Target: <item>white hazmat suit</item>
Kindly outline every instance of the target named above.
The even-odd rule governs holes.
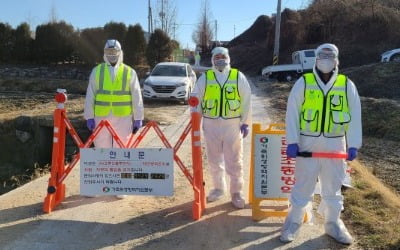
[[[208,163],[213,182],[214,188],[206,199],[210,202],[219,199],[224,193],[226,189],[225,171],[230,178],[230,190],[233,205],[238,208],[244,208],[243,189],[243,185],[244,181],[243,176],[243,136],[241,132],[241,127],[244,123],[246,127],[251,125],[251,90],[248,82],[245,76],[239,71],[237,86],[241,100],[241,105],[242,111],[239,118],[225,119],[221,117],[215,119],[209,118],[203,116],[202,123],[207,152]],[[212,52],[212,69],[215,75],[217,81],[222,88],[227,81],[231,69],[229,55],[227,49],[222,47],[216,47]],[[206,83],[206,74],[202,74],[196,83],[192,95],[199,98],[198,112],[202,113],[201,105],[205,93]],[[217,68],[214,60],[217,55],[223,55],[225,59],[225,65]]]
[[[129,67],[131,74],[131,79],[129,83],[132,100],[132,110],[133,114],[126,116],[115,116],[111,110],[108,115],[99,117],[95,116],[94,107],[97,90],[96,79],[96,68],[92,69],[86,94],[84,113],[85,120],[94,119],[96,127],[102,120],[108,120],[116,131],[123,143],[126,143],[129,137],[132,132],[133,120],[142,122],[144,115],[144,111],[142,98],[138,78],[136,73],[133,69]],[[123,52],[118,41],[114,40],[107,40],[105,47],[106,50],[111,42],[115,45],[120,52],[113,59],[113,56],[104,55],[104,60],[108,68],[111,75],[110,77],[113,82],[116,80],[116,73],[121,66],[123,61]],[[100,132],[94,141],[94,145],[99,148],[108,148],[119,147],[117,143],[113,141],[112,137],[108,130],[104,127]]]
[[[197,51],[194,58],[195,58],[195,66],[200,66],[200,60],[201,58],[199,52]]]
[[[288,242],[294,240],[299,228],[302,223],[306,205],[311,201],[318,176],[321,184],[321,202],[322,214],[325,220],[325,232],[341,243],[350,244],[352,239],[340,218],[340,215],[343,203],[343,197],[341,194],[341,187],[345,176],[346,164],[343,159],[311,158],[296,157],[295,185],[292,190],[290,198],[291,208],[282,229],[281,241]],[[286,118],[286,124],[287,144],[298,144],[298,151],[317,152],[346,152],[348,148],[353,148],[357,149],[361,147],[362,140],[361,111],[360,99],[356,87],[350,79],[347,79],[346,90],[349,110],[351,119],[345,136],[330,138],[321,135],[314,137],[300,134],[300,126],[299,122],[305,93],[305,81],[303,76],[297,80],[292,89],[288,98]],[[328,82],[324,82],[321,78],[321,72],[315,65],[313,71],[318,87],[323,91],[325,97],[331,89],[338,76],[338,49],[332,44],[324,44],[318,47],[316,51],[317,55],[323,50],[329,50],[336,54],[335,64],[330,72],[331,76]],[[322,65],[322,70],[326,71]]]

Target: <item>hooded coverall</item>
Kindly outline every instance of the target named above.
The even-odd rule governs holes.
[[[339,221],[340,214],[343,203],[343,197],[341,194],[341,188],[345,175],[345,163],[343,159],[309,158],[297,157],[295,175],[296,181],[291,194],[290,199],[293,211],[289,215],[287,220],[296,223],[301,224],[303,218],[304,208],[312,198],[316,181],[319,176],[321,185],[321,203],[320,208],[323,208],[322,214],[324,215],[326,223]],[[287,143],[292,144],[297,143],[299,147],[299,151],[318,152],[345,152],[348,147],[360,148],[362,141],[361,110],[360,99],[356,88],[352,81],[347,78],[346,90],[349,111],[351,119],[348,125],[348,129],[344,136],[329,138],[322,133],[318,136],[311,136],[301,135],[300,130],[299,118],[301,115],[301,108],[304,102],[305,88],[305,81],[303,77],[297,80],[290,93],[288,100],[286,118],[286,125]],[[325,83],[321,80],[314,66],[314,74],[317,85],[323,92],[326,96],[331,89],[338,76],[338,72],[337,68],[333,73],[329,81]]]
[[[251,90],[248,82],[245,76],[240,72],[238,72],[238,89],[241,100],[241,113],[239,118],[225,119],[221,117],[215,119],[203,117],[202,124],[206,146],[208,163],[214,186],[215,189],[226,190],[225,172],[230,176],[230,194],[242,193],[243,185],[244,181],[243,176],[243,140],[240,128],[241,124],[251,124]],[[192,95],[198,97],[200,105],[198,105],[198,112],[202,113],[201,104],[203,101],[206,85],[206,74],[202,74],[196,83]],[[228,64],[221,73],[214,65],[212,70],[218,83],[222,87],[228,78],[231,68]]]
[[[96,71],[96,66],[92,71],[90,77],[86,95],[84,113],[84,117],[86,120],[94,118],[96,126],[100,123],[101,120],[108,120],[116,132],[119,136],[123,143],[126,143],[132,131],[132,120],[143,120],[144,116],[144,111],[142,98],[138,78],[135,71],[130,67],[125,65],[130,72],[131,77],[130,79],[129,86],[132,102],[132,114],[124,116],[117,116],[110,110],[109,114],[102,116],[96,116],[94,110],[96,94],[97,94]],[[103,128],[94,140],[94,145],[99,148],[115,148],[119,146],[113,139],[107,128]],[[122,51],[115,66],[111,65],[106,56],[104,56],[104,60],[108,69],[105,74],[110,73],[110,79],[113,81],[122,81],[122,79],[116,79],[118,69],[124,65],[122,61],[123,56]]]

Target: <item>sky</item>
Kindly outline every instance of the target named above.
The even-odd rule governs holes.
[[[14,28],[26,21],[31,27],[33,32],[38,25],[47,23],[55,17],[58,22],[62,20],[71,25],[76,29],[102,27],[107,23],[111,21],[116,22],[123,22],[127,26],[139,23],[142,27],[144,31],[148,31],[148,0],[118,0],[114,1],[98,0],[19,0],[5,1],[1,1],[0,16],[0,22],[9,24]],[[208,0],[210,14],[210,18],[213,30],[215,32],[215,23],[217,23],[217,40],[222,41],[229,41],[243,32],[252,25],[258,16],[263,15],[271,16],[276,13],[278,0]],[[163,0],[170,1],[176,8],[176,20],[175,39],[180,42],[182,48],[187,48],[194,49],[195,46],[192,40],[192,36],[197,24],[200,20],[203,0]],[[311,0],[281,0],[281,9],[288,8],[294,10],[305,9]],[[158,13],[155,13],[157,3],[161,6],[161,0],[151,0],[153,18]]]

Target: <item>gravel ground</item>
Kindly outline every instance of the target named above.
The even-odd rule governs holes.
[[[79,195],[79,170],[77,166],[66,180],[67,192],[65,201],[51,214],[44,214],[41,210],[47,184],[48,176],[43,177],[10,192],[0,196],[0,244],[2,249],[295,249],[338,249],[345,248],[324,234],[323,226],[317,219],[314,225],[304,225],[297,240],[289,244],[283,244],[278,240],[283,218],[271,217],[258,221],[251,220],[251,207],[247,204],[245,209],[237,210],[233,208],[228,197],[216,202],[208,204],[205,213],[199,221],[193,221],[191,215],[193,192],[190,185],[182,173],[176,167],[174,184],[175,196],[169,197],[131,196],[121,201],[109,196],[93,198],[86,198]],[[275,115],[280,112],[274,110],[272,100],[265,94],[264,83],[257,81],[252,91],[254,108],[253,121],[265,124],[275,121]],[[175,122],[162,128],[167,137],[173,144],[188,121],[189,112],[187,108],[184,112],[176,112]],[[179,152],[180,158],[190,167],[190,144],[186,141]],[[249,167],[250,146],[249,136],[245,141],[245,165]],[[204,161],[205,184],[206,192],[210,189],[210,177],[208,173],[206,161]],[[150,136],[142,146],[154,145],[157,141]],[[245,181],[248,183],[249,169],[245,166]],[[353,244],[349,249],[357,249],[357,245]]]

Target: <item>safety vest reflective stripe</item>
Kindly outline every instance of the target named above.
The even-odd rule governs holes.
[[[114,81],[111,80],[111,75],[108,68],[105,63],[101,63],[103,64],[98,65],[96,71],[96,88],[97,88],[94,106],[95,116],[107,116],[111,111],[113,115],[118,116],[128,116],[132,114],[132,98],[129,84],[131,79],[131,73],[132,71],[130,67],[123,64],[119,67],[116,73]]]
[[[132,103],[130,102],[115,102],[114,101],[113,106],[121,106],[132,105]],[[95,100],[95,105],[105,106],[109,106],[111,103],[112,102],[96,101]]]
[[[221,86],[217,80],[213,71],[214,70],[206,70],[206,83],[205,92],[203,97],[202,106],[203,116],[209,118],[213,118],[213,119],[221,117],[225,119],[228,119],[240,117],[242,109],[241,106],[241,100],[238,88],[238,69],[231,68],[229,75],[225,83]]]
[[[99,90],[98,89],[97,94],[111,94],[113,93],[119,95],[130,95],[131,92],[129,91],[111,91],[103,90]]]
[[[325,95],[318,85],[313,73],[308,73],[304,75],[305,84],[304,99],[301,110],[300,119],[300,131],[302,135],[311,136],[319,136],[322,134],[326,137],[337,137],[344,136],[351,118],[348,105],[347,92],[347,80],[345,76],[340,74],[338,75],[336,80],[329,92]]]

